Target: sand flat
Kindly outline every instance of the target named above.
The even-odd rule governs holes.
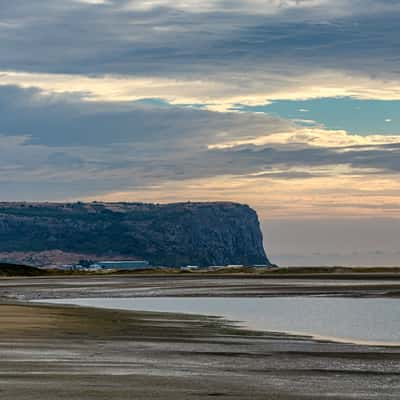
[[[11,299],[7,293],[2,292],[3,301],[0,305],[0,393],[3,398],[16,400],[93,399],[202,399],[210,397],[237,399],[397,399],[400,392],[400,349],[346,344],[318,341],[305,337],[243,331],[229,325],[217,318],[171,314],[107,310],[79,307],[32,305]],[[22,292],[16,292],[19,296],[39,298],[56,293],[59,287],[66,288],[62,280],[49,280],[25,279]],[[158,292],[169,291],[175,282],[167,278],[145,279],[140,280],[128,279],[123,287],[140,288],[146,285],[159,288]],[[202,291],[207,282],[198,283],[186,280],[175,281],[178,287],[200,287]],[[116,288],[121,285],[121,277],[109,278],[108,284],[98,288]],[[76,295],[76,285],[69,285],[71,292],[63,290],[62,294],[68,296]],[[219,279],[209,293],[224,286],[224,279]],[[227,278],[228,285],[240,286],[240,281]],[[243,281],[242,285],[245,292],[249,282]]]

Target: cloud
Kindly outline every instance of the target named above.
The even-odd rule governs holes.
[[[379,135],[360,136],[318,127],[306,128],[291,121],[263,114],[214,112],[155,103],[120,103],[88,102],[75,95],[47,95],[35,89],[22,89],[15,87],[1,87],[0,92],[0,149],[3,155],[0,161],[0,186],[8,193],[21,193],[22,198],[31,198],[33,193],[36,200],[52,198],[60,199],[101,197],[107,199],[140,199],[146,197],[165,199],[173,196],[177,199],[214,197],[222,199],[223,195],[239,200],[266,206],[279,216],[283,207],[289,212],[292,208],[286,199],[290,198],[289,186],[299,185],[296,190],[305,213],[310,213],[305,205],[318,185],[327,192],[329,187],[343,194],[348,186],[356,193],[387,184],[386,191],[396,187],[400,168],[400,137]],[[273,205],[272,200],[263,205],[260,196],[268,196],[269,189],[275,191]],[[382,204],[378,212],[395,212],[390,203]],[[323,195],[321,200],[325,207],[332,207],[331,197]],[[350,206],[334,206],[347,214]],[[324,206],[314,200],[314,206],[321,211]],[[265,181],[265,189],[256,194]],[[41,189],[32,191],[32,184]],[[280,203],[277,199],[278,192],[282,195]],[[362,188],[355,189],[364,180]],[[347,186],[341,187],[344,180]]]
[[[400,187],[398,177],[392,176],[373,175],[370,179],[365,179],[365,174],[355,174],[321,176],[310,179],[301,177],[290,179],[286,177],[275,179],[268,177],[260,178],[255,182],[246,176],[241,177],[229,175],[207,178],[189,179],[185,181],[164,181],[159,184],[137,189],[131,188],[102,194],[100,198],[107,201],[151,201],[155,199],[160,202],[169,202],[178,200],[216,201],[229,199],[250,204],[257,209],[262,219],[270,221],[288,218],[292,220],[312,220],[344,218],[370,218],[375,217],[400,218],[400,211],[398,205],[398,199],[400,195]],[[89,201],[100,197],[93,197],[87,196]]]
[[[201,2],[194,0],[180,0],[176,1],[166,0],[147,0],[143,1],[131,0],[125,4],[126,9],[139,10],[150,10],[156,8],[172,8],[193,13],[225,12],[226,13],[254,13],[257,11],[263,14],[274,14],[286,11],[292,9],[300,10],[307,9],[311,9],[314,7],[319,7],[330,4],[328,0],[247,0],[227,2],[223,0],[205,0]]]
[[[261,104],[270,99],[298,99],[339,96],[381,99],[399,99],[400,82],[396,68],[399,60],[393,49],[399,47],[398,20],[400,8],[397,2],[385,1],[273,1],[207,1],[203,2],[158,0],[145,2],[116,0],[94,5],[75,1],[45,0],[33,6],[31,2],[20,0],[11,5],[1,4],[0,35],[3,45],[0,51],[3,84],[16,84],[22,87],[35,86],[48,91],[62,92],[69,91],[86,93],[88,99],[121,101],[152,97],[163,98],[174,104],[191,103],[201,104],[215,110],[227,110],[233,103]]]
[[[22,135],[29,134],[31,143],[53,146],[99,146],[113,144],[134,142],[136,146],[148,146],[150,150],[154,143],[161,142],[164,149],[181,147],[190,150],[193,145],[207,149],[207,145],[220,141],[223,137],[240,138],[247,137],[247,129],[251,127],[252,132],[258,135],[267,130],[272,133],[292,128],[291,122],[275,117],[264,115],[255,116],[248,113],[213,113],[206,110],[153,105],[144,103],[113,103],[101,102],[89,103],[76,96],[48,95],[35,89],[21,89],[9,86],[0,89],[0,105],[3,117],[0,122],[0,130],[11,135]],[[22,112],[25,118],[19,118]]]
[[[351,135],[345,130],[331,130],[310,120],[291,121],[269,115],[239,112],[238,105],[257,105],[280,99],[303,99],[348,96],[361,99],[400,100],[399,56],[392,50],[399,47],[398,22],[400,7],[399,2],[366,0],[246,1],[207,0],[203,2],[162,0],[146,1],[43,0],[34,4],[26,0],[17,0],[0,4],[1,71],[0,76],[0,151],[0,185],[5,198],[40,199],[92,198],[160,200],[230,198],[248,202],[278,217],[283,215],[319,217],[328,211],[330,215],[399,215],[398,207],[399,143],[397,135]]]
[[[123,5],[123,9],[137,10],[141,11],[146,10],[161,9],[173,9],[190,13],[231,13],[271,15],[282,14],[287,18],[301,17],[307,19],[323,15],[326,19],[333,18],[340,16],[372,14],[374,13],[398,11],[399,7],[396,2],[389,0],[385,0],[377,2],[370,0],[303,0],[237,0],[228,2],[224,0],[205,0],[201,2],[194,0],[180,0],[176,1],[166,0],[127,0],[123,1],[115,1],[114,4]]]
[[[233,141],[227,141],[207,146],[210,149],[228,149],[241,148],[252,145],[265,147],[272,146],[290,149],[305,147],[333,148],[337,151],[357,151],[357,147],[361,151],[367,148],[373,149],[382,145],[400,144],[400,135],[361,135],[349,134],[344,130],[328,130],[317,126],[308,128],[299,127],[291,131],[287,131],[269,134],[264,136],[260,135],[239,140]]]
[[[91,4],[95,5],[102,4],[110,4],[110,1],[108,0],[71,0],[80,3],[87,4]]]
[[[48,74],[22,72],[0,71],[0,86],[6,86],[15,85],[21,88],[36,88],[46,94],[68,94],[77,96],[81,99],[90,102],[118,102],[139,101],[145,99],[161,99],[173,105],[196,105],[212,111],[232,111],[237,104],[246,105],[257,105],[264,104],[271,100],[300,100],[325,97],[353,97],[362,99],[400,100],[400,80],[384,81],[363,76],[355,77],[335,72],[307,73],[299,79],[286,79],[264,73],[262,77],[256,74],[252,77],[259,83],[255,86],[248,77],[216,80],[177,80],[165,78],[102,75],[93,77],[82,75]]]

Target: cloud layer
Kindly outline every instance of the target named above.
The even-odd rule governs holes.
[[[400,101],[399,56],[395,50],[400,44],[398,31],[399,3],[391,0],[273,0],[263,1],[235,0],[178,1],[162,0],[143,1],[123,0],[44,0],[36,4],[25,0],[0,4],[0,38],[3,44],[0,50],[0,148],[3,155],[0,161],[0,183],[5,199],[42,199],[89,198],[163,200],[182,200],[188,198],[230,198],[255,204],[273,216],[364,215],[399,215],[397,206],[400,140],[397,134],[386,135],[381,132],[351,134],[345,130],[334,130],[313,122],[246,111],[243,106],[258,105],[284,99],[295,100],[340,97]]]
[[[23,89],[13,86],[3,86],[0,90],[0,110],[3,117],[0,122],[0,149],[3,155],[0,161],[0,184],[7,189],[10,199],[15,197],[42,200],[53,198],[104,198],[110,200],[127,200],[132,199],[169,201],[187,199],[227,198],[254,203],[262,210],[267,210],[270,217],[307,215],[311,217],[326,213],[343,215],[360,214],[372,215],[378,212],[395,216],[400,213],[395,198],[399,195],[398,178],[400,167],[400,138],[395,135],[350,135],[344,131],[329,130],[320,126],[304,127],[289,120],[264,114],[219,112],[161,104],[137,102],[131,103],[88,102],[76,95],[45,94],[37,89]]]
[[[45,0],[35,5],[25,0],[19,0],[9,5],[1,4],[0,37],[3,44],[0,53],[2,75],[0,82],[28,86],[38,86],[45,90],[86,92],[89,97],[102,99],[130,100],[142,97],[159,97],[175,103],[211,103],[215,108],[236,102],[247,104],[259,104],[269,99],[322,97],[351,95],[363,98],[399,98],[398,54],[392,50],[400,45],[398,29],[399,4],[393,1],[272,0],[268,1],[183,1],[173,2],[169,0],[145,1],[111,0],[102,2],[62,0]]]

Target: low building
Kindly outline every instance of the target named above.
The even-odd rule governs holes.
[[[103,261],[97,262],[91,266],[105,269],[128,270],[141,269],[145,269],[150,267],[150,265],[148,261],[142,260],[128,260],[124,261]]]
[[[200,269],[200,267],[196,265],[189,265],[181,267],[181,270],[184,270],[191,271]]]

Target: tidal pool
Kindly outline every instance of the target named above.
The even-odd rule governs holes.
[[[381,299],[306,297],[252,298],[230,297],[226,298],[200,297],[154,297],[150,298],[85,298],[46,300],[47,303],[58,304],[68,304],[101,308],[157,312],[163,312],[219,316],[231,321],[237,321],[239,326],[252,330],[282,332],[303,335],[308,335],[318,338],[353,343],[377,345],[400,345],[400,299]]]

